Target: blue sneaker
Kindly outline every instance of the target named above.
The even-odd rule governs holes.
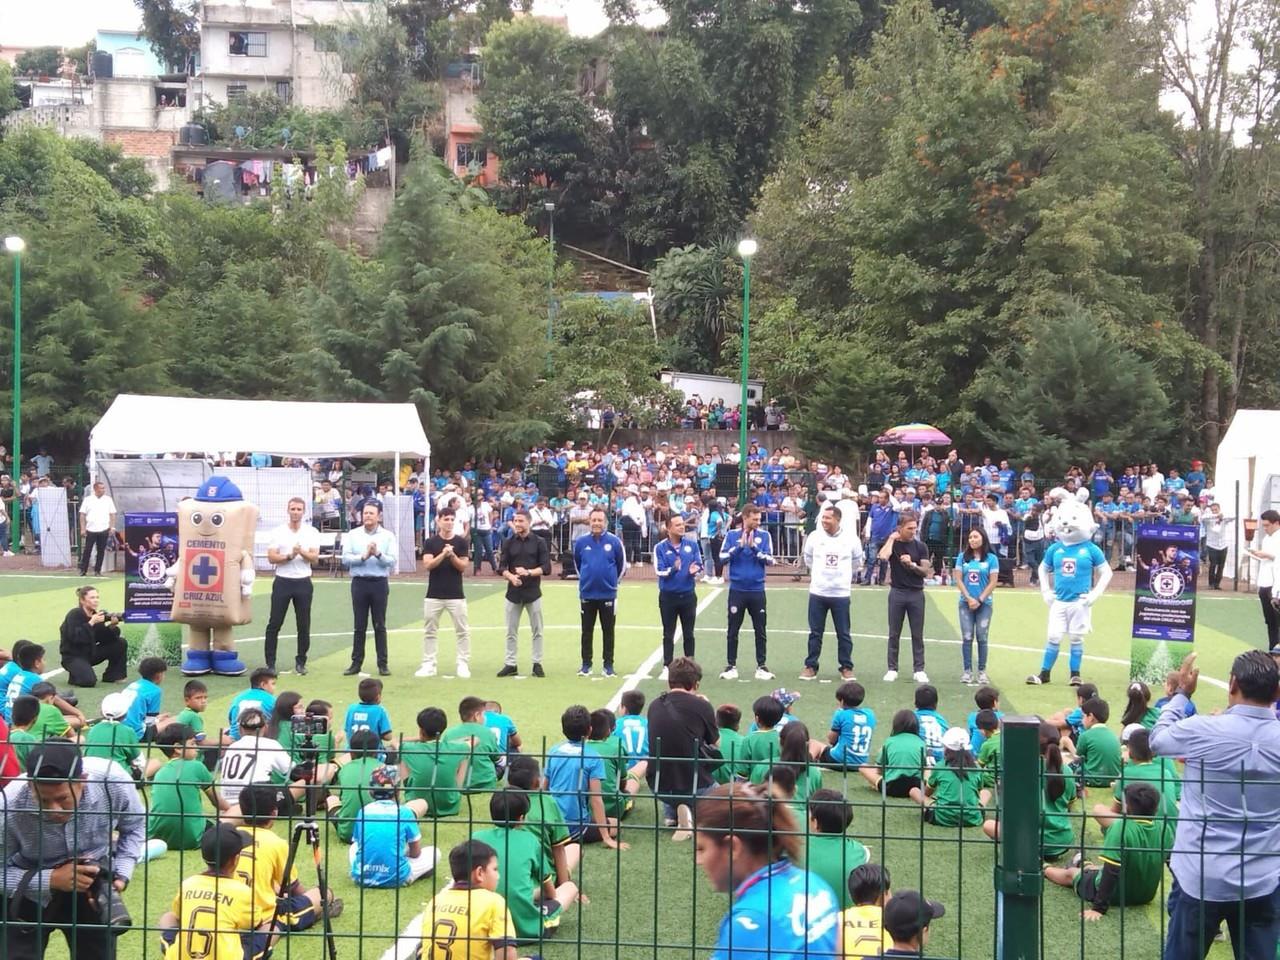
[[[210,650],[195,650],[189,649],[186,653],[180,669],[184,676],[200,676],[212,672],[212,656]]]
[[[577,674],[578,677],[591,677],[591,665],[584,663],[581,667]]]
[[[236,651],[227,651],[213,650],[212,655],[212,673],[223,676],[241,676],[247,671],[247,667],[238,657]]]
[[[602,675],[607,678],[611,678],[616,676],[615,672],[612,666],[604,666]]]

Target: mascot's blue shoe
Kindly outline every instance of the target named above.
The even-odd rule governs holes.
[[[213,650],[212,655],[212,673],[223,676],[239,676],[245,673],[247,669],[246,665],[239,660],[235,651],[225,651]]]
[[[181,672],[187,676],[197,676],[209,673],[213,670],[211,652],[208,650],[198,650],[188,649],[181,666]]]

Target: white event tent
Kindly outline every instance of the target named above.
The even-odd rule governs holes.
[[[240,400],[119,394],[90,433],[90,473],[95,474],[96,459],[104,455],[127,456],[154,456],[168,453],[217,454],[224,451],[244,451],[307,459],[344,457],[378,459],[391,458],[395,461],[394,480],[398,494],[401,455],[429,460],[430,446],[415,405],[404,403],[311,402]]]
[[[1238,409],[1219,445],[1213,467],[1213,484],[1215,496],[1226,515],[1236,517],[1238,525],[1247,519],[1255,522],[1263,510],[1280,507],[1280,410]],[[1251,581],[1255,579],[1252,568],[1256,561],[1247,561],[1250,566],[1240,571],[1233,536],[1230,540],[1227,567],[1228,575],[1242,574]],[[1241,555],[1248,544],[1242,525],[1240,535]]]

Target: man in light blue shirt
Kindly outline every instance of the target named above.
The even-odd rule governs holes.
[[[1228,709],[1217,716],[1204,712],[1186,716],[1199,676],[1194,652],[1185,658],[1178,673],[1178,691],[1163,708],[1149,736],[1154,755],[1186,760],[1176,837],[1170,867],[1175,881],[1168,895],[1169,927],[1163,960],[1204,960],[1223,921],[1227,924],[1236,958],[1273,958],[1280,938],[1280,736],[1280,723],[1273,711],[1280,675],[1271,656],[1255,649],[1235,657],[1228,682]]]
[[[368,500],[361,509],[362,526],[349,531],[343,538],[342,565],[350,570],[354,625],[351,665],[343,674],[349,676],[360,673],[364,658],[368,619],[372,616],[379,675],[389,676],[386,625],[385,621],[389,590],[389,575],[396,562],[398,548],[395,536],[380,525],[382,507],[377,501]]]

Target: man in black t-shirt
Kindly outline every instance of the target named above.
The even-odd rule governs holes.
[[[689,840],[692,823],[691,803],[693,798],[714,785],[711,769],[719,754],[714,749],[720,737],[714,710],[708,700],[697,691],[703,671],[693,658],[681,657],[672,661],[667,670],[669,689],[651,703],[648,712],[649,749],[651,755],[645,775],[651,791],[663,801],[668,821],[677,821],[680,829],[673,835],[672,840]]]
[[[462,574],[469,562],[469,548],[466,538],[455,534],[455,513],[447,508],[437,515],[437,532],[423,543],[424,561],[428,574],[428,585],[424,605],[423,657],[421,666],[415,673],[415,677],[434,677],[437,672],[437,630],[442,614],[447,611],[452,618],[456,635],[456,676],[463,679],[469,678],[470,637]]]
[[[924,578],[933,574],[928,550],[924,543],[917,539],[918,520],[913,512],[905,510],[899,514],[897,530],[890,534],[878,555],[879,559],[889,561],[890,585],[888,608],[887,671],[883,679],[889,683],[898,678],[898,658],[903,619],[907,618],[910,624],[913,666],[913,678],[916,683],[926,683],[923,631],[925,606]]]
[[[499,570],[508,583],[505,600],[506,645],[504,667],[496,674],[499,678],[517,675],[517,635],[521,613],[527,610],[532,634],[533,677],[545,677],[542,664],[543,644],[543,623],[541,603],[541,577],[550,575],[552,571],[548,541],[533,534],[530,529],[530,516],[527,508],[521,507],[515,511],[511,521],[514,533],[502,543],[499,559]]]

